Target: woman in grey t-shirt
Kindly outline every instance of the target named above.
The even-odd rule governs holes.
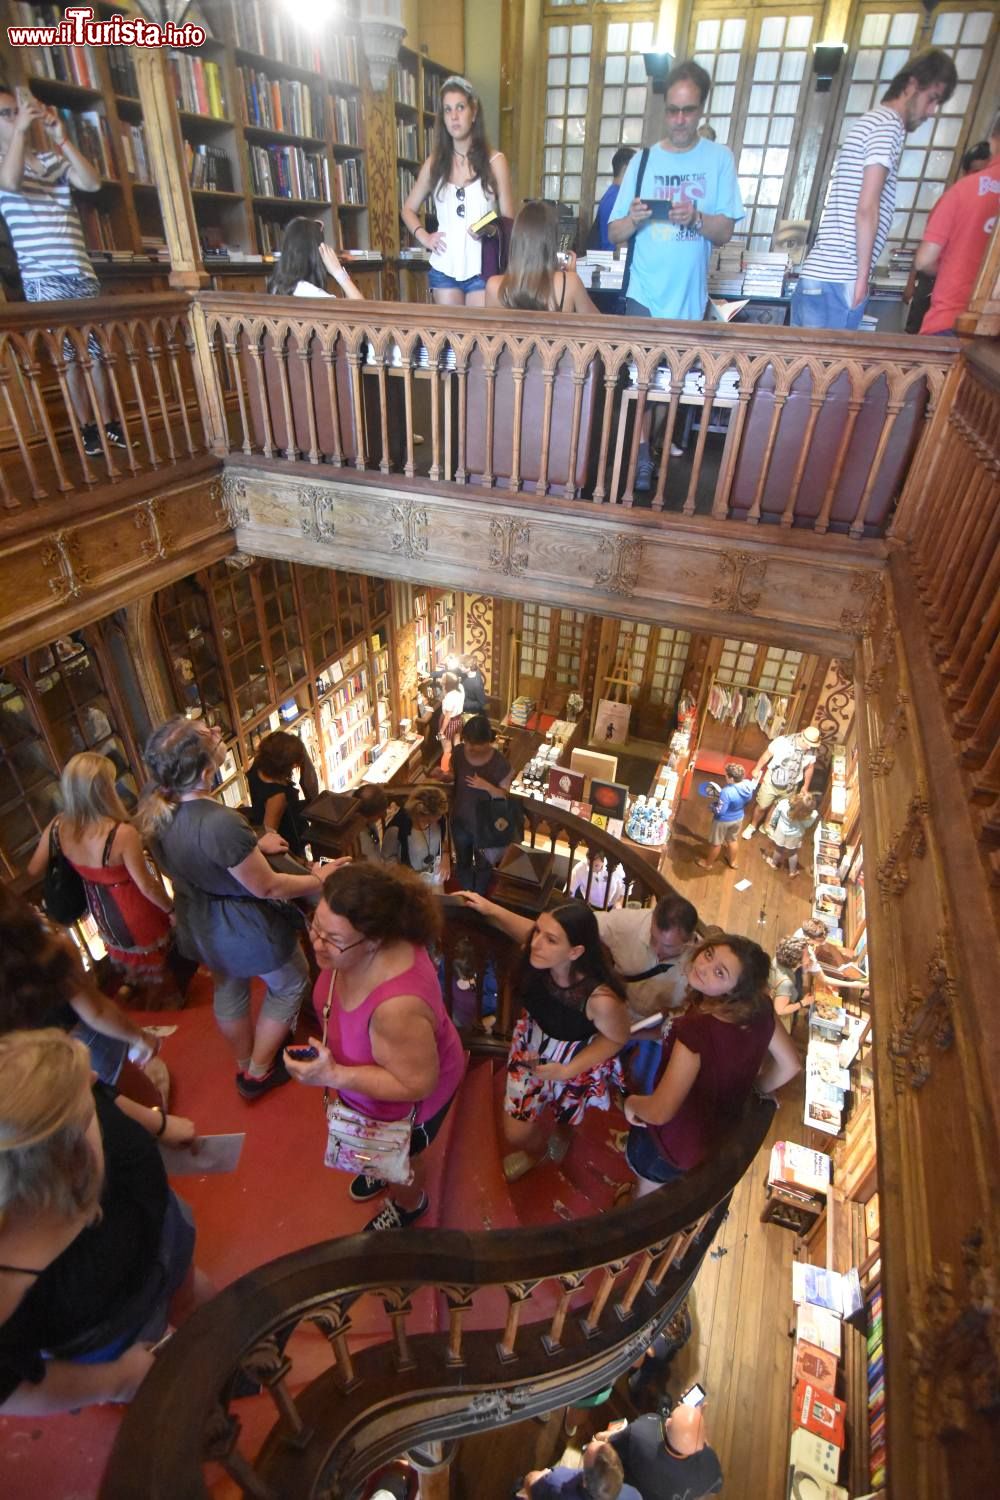
[[[215,1019],[237,1058],[236,1089],[250,1100],[289,1080],[278,1052],[295,1020],[309,984],[308,966],[300,944],[298,915],[286,903],[297,897],[318,897],[321,881],[315,865],[311,874],[295,875],[273,871],[264,854],[285,852],[286,841],[272,831],[259,840],[243,816],[213,799],[212,784],[225,753],[219,728],[177,717],[153,732],[144,752],[154,783],[144,791],[136,823],[174,887],[178,942],[182,953],[213,971]],[[264,981],[267,990],[255,1028],[250,1009],[250,979],[256,975]]]

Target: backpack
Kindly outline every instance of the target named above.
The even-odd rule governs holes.
[[[769,768],[769,773],[772,786],[780,790],[787,790],[796,787],[802,778],[802,765],[805,753],[798,748],[790,753],[778,764],[772,764]]]

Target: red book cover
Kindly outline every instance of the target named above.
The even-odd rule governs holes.
[[[835,1389],[838,1362],[833,1354],[805,1341],[796,1341],[792,1383],[810,1381],[823,1390],[832,1394]]]
[[[792,1417],[794,1425],[802,1427],[842,1449],[845,1444],[845,1426],[846,1404],[810,1380],[798,1380],[793,1395]]]

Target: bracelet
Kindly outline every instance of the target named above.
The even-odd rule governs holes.
[[[167,1127],[168,1118],[167,1114],[161,1105],[151,1106],[161,1114],[161,1123],[159,1128],[155,1133],[155,1138],[159,1138],[163,1136]]]

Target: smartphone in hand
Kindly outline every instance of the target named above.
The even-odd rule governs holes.
[[[290,1046],[285,1049],[289,1057],[298,1062],[306,1062],[314,1060],[319,1057],[318,1051],[314,1046],[309,1045],[305,1046]]]

